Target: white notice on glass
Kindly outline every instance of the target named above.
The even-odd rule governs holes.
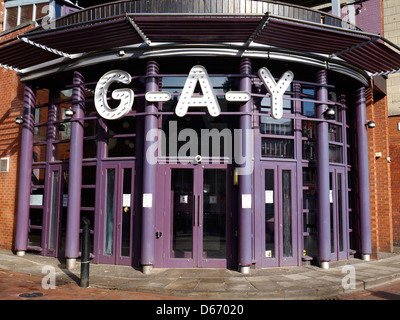
[[[144,193],[143,196],[143,204],[142,202],[143,208],[152,208],[152,194],[148,193]]]
[[[123,194],[123,207],[130,207],[131,199],[131,194]]]
[[[251,198],[251,194],[242,194],[242,208],[244,209],[251,208],[251,202],[252,202]]]
[[[333,190],[330,190],[329,193],[329,198],[330,200],[329,199],[330,203],[333,203]]]
[[[40,206],[43,205],[43,195],[37,194],[34,194],[30,195],[30,205],[36,205]]]
[[[273,194],[273,190],[265,190],[265,203],[268,204],[272,204],[274,203]]]

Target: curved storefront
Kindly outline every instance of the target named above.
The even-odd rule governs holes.
[[[366,93],[370,88],[370,76],[399,68],[399,57],[381,42],[386,39],[359,30],[331,16],[299,7],[261,1],[249,1],[254,4],[252,13],[237,13],[234,6],[208,13],[199,7],[192,13],[163,11],[120,2],[77,12],[56,21],[57,28],[48,30],[35,29],[19,37],[19,41],[0,49],[0,62],[20,72],[22,81],[26,84],[22,141],[16,245],[16,251],[40,250],[43,255],[65,257],[71,263],[80,256],[81,219],[85,217],[91,221],[92,257],[96,263],[125,264],[149,270],[153,267],[199,267],[238,268],[245,273],[252,266],[256,268],[300,265],[311,260],[326,268],[330,261],[344,260],[357,253],[366,259],[371,253],[371,245],[366,120]],[[11,50],[18,55],[11,59],[7,55]],[[22,48],[29,50],[29,60],[23,52]],[[384,62],[377,58],[383,56],[391,57]]]

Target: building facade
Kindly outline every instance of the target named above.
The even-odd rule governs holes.
[[[320,11],[288,4],[264,1],[210,1],[206,7],[202,1],[182,2],[135,1],[111,3],[75,12],[54,21],[55,28],[37,28],[22,34],[15,41],[0,48],[0,64],[18,74],[24,87],[23,116],[18,117],[21,135],[18,176],[18,196],[15,217],[14,249],[19,255],[33,249],[44,255],[66,258],[71,267],[80,254],[80,235],[84,216],[90,221],[93,262],[98,263],[121,264],[142,267],[145,273],[155,267],[199,267],[236,268],[245,273],[251,268],[297,266],[312,261],[326,268],[331,261],[345,260],[354,255],[367,259],[383,248],[385,216],[378,213],[385,190],[381,184],[390,173],[389,164],[376,161],[382,157],[370,147],[384,137],[379,118],[387,120],[386,97],[382,91],[383,73],[400,69],[400,57],[393,49],[399,48],[378,34],[363,31],[348,21]]]

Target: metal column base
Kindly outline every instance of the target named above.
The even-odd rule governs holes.
[[[361,256],[363,261],[370,261],[370,254],[362,254]]]
[[[143,274],[150,274],[152,270],[152,265],[144,265],[143,264],[142,269]]]
[[[76,258],[67,258],[66,260],[66,264],[67,270],[71,270],[75,268],[76,266]]]
[[[250,272],[250,266],[239,266],[239,272],[243,274],[249,274]]]
[[[25,256],[25,251],[18,251],[17,250],[16,255],[20,257]]]
[[[329,269],[329,262],[325,261],[321,261],[320,263],[320,267],[323,269]]]

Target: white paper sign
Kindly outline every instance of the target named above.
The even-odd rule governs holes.
[[[329,195],[329,199],[330,203],[333,203],[333,190],[330,190]]]
[[[130,207],[131,201],[131,194],[123,194],[123,207]]]
[[[63,207],[68,207],[68,194],[63,194]]]
[[[188,204],[188,195],[180,195],[180,204]]]
[[[268,204],[272,204],[274,203],[273,194],[273,190],[265,190],[265,203]]]
[[[148,193],[144,193],[143,196],[143,204],[142,202],[143,208],[152,208],[152,194]]]
[[[30,196],[30,205],[36,205],[40,206],[43,205],[43,195],[33,194],[31,195]]]
[[[242,208],[244,209],[251,208],[251,204],[252,200],[251,198],[251,194],[242,194]]]

